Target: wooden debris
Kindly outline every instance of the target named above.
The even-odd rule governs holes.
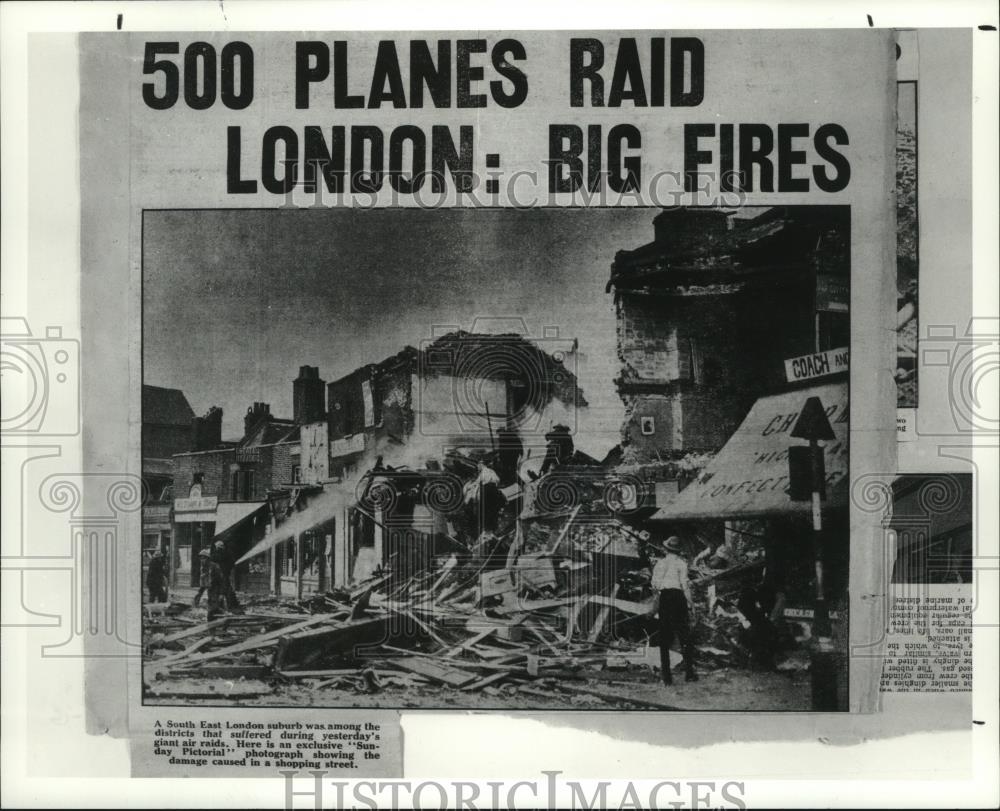
[[[592,627],[588,636],[588,641],[595,642],[603,631],[604,626],[612,609],[611,605],[603,605],[593,626]],[[611,595],[612,601],[619,589],[619,585],[615,584]]]
[[[179,653],[156,660],[152,663],[157,666],[160,666],[186,659],[189,656],[212,641],[212,637],[204,637],[191,645],[186,649]]]
[[[163,638],[160,642],[164,645],[192,636],[205,633],[216,628],[220,628],[226,625],[233,617],[225,617],[187,628],[184,630]]]
[[[158,698],[187,699],[246,699],[257,698],[272,692],[272,688],[263,682],[255,681],[223,681],[217,680],[206,682],[202,680],[185,679],[156,682],[148,688],[147,695]]]
[[[207,623],[202,612],[180,603],[164,605],[165,614],[145,614],[145,676],[153,697],[231,698],[268,693],[267,680],[278,690],[339,690],[372,693],[382,690],[444,687],[487,696],[534,696],[558,703],[604,702],[660,710],[677,709],[659,701],[592,688],[584,682],[623,683],[623,692],[634,692],[637,681],[657,681],[659,650],[648,645],[655,603],[646,580],[627,552],[645,539],[618,521],[594,524],[589,506],[579,504],[572,509],[540,516],[536,525],[522,513],[494,535],[466,538],[460,529],[448,528],[457,535],[448,553],[427,558],[429,564],[412,574],[391,571],[397,558],[391,554],[376,576],[355,585],[294,600],[277,597],[246,600],[246,615],[226,615]],[[733,666],[746,656],[740,642],[742,617],[726,597],[742,576],[762,565],[755,559],[716,573],[692,569],[699,607],[706,592],[715,609],[697,612],[699,666]],[[224,689],[233,683],[258,685],[233,692]],[[628,566],[627,577],[614,567]],[[671,664],[680,656],[670,651]]]
[[[638,615],[649,615],[655,613],[656,609],[654,598],[642,603],[620,599],[613,597],[591,596],[588,602],[608,607],[612,607],[623,612]]]
[[[393,665],[417,673],[437,682],[453,687],[460,688],[476,680],[476,675],[456,668],[443,666],[424,658],[403,658],[391,660]]]
[[[288,670],[291,663],[301,666],[308,665],[331,651],[354,657],[358,649],[384,641],[387,630],[388,617],[373,618],[352,621],[334,627],[314,628],[291,634],[282,635],[278,640],[278,649],[273,663],[277,670]]]
[[[483,630],[454,647],[447,650],[442,654],[445,656],[450,657],[454,656],[484,640],[497,631],[496,627],[490,627]]]
[[[489,685],[507,678],[511,675],[507,672],[497,672],[479,680],[460,688],[462,690],[468,692],[475,692]]]
[[[146,665],[154,671],[168,661],[183,661],[187,664],[206,661],[215,658],[219,658],[237,653],[241,653],[275,645],[282,636],[329,620],[325,615],[308,619],[291,627],[255,636],[236,644],[208,652],[189,656],[187,650],[180,656],[151,661]]]
[[[172,669],[171,675],[177,677],[215,678],[227,680],[241,679],[256,680],[265,680],[273,669],[265,665],[225,665],[205,665],[195,669]]]
[[[279,676],[289,679],[330,678],[336,676],[351,675],[355,675],[359,672],[357,667],[332,669],[314,670],[276,670],[275,673]]]

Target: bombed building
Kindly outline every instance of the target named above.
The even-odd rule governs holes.
[[[588,703],[653,709],[678,709],[636,684],[669,679],[674,669],[746,674],[748,693],[767,681],[776,708],[790,683],[796,695],[783,708],[839,710],[847,697],[844,663],[827,655],[846,646],[849,275],[849,209],[816,206],[732,212],[704,209],[665,211],[654,217],[652,242],[615,253],[606,292],[613,294],[617,329],[600,340],[614,345],[620,367],[601,377],[605,397],[616,389],[624,407],[620,445],[600,460],[585,454],[576,415],[589,406],[577,378],[577,342],[453,329],[326,381],[315,366],[302,366],[292,384],[293,417],[277,420],[263,402],[249,408],[243,438],[175,456],[174,513],[189,559],[208,543],[235,558],[233,581],[253,608],[245,621],[219,593],[204,625],[175,632],[206,648],[172,655],[162,639],[148,656],[149,696],[163,699],[179,679],[217,664],[220,672],[257,681],[245,689],[313,703],[346,703],[379,693],[422,697],[435,706],[441,689],[472,707],[528,696],[541,707]],[[676,555],[696,645],[674,650],[664,620],[662,569]],[[809,696],[810,644],[824,655]],[[174,626],[165,619],[150,623],[165,633]]]
[[[554,424],[571,418],[576,409],[588,406],[583,393],[578,389],[574,372],[576,342],[552,337],[540,346],[518,334],[480,334],[453,330],[417,348],[409,347],[379,363],[366,365],[328,385],[330,459],[334,476],[349,473],[355,460],[415,441],[434,448],[437,453],[447,446],[490,446],[501,430],[517,432],[522,442],[544,449],[544,435]]]
[[[841,207],[803,206],[769,209],[752,218],[741,218],[723,209],[687,208],[664,211],[653,219],[654,240],[645,245],[616,253],[607,289],[614,294],[617,317],[617,345],[622,369],[616,383],[627,412],[622,433],[625,458],[638,464],[719,450],[758,398],[786,386],[784,360],[849,344],[849,209]]]
[[[315,528],[303,526],[300,541],[306,548],[305,561],[325,557],[330,582],[342,585],[395,559],[426,558],[447,545],[448,521],[445,512],[458,510],[462,488],[478,474],[478,460],[489,459],[506,486],[514,482],[517,464],[528,459],[537,467],[543,464],[552,428],[571,433],[563,423],[588,404],[574,374],[576,342],[550,337],[540,346],[519,334],[485,334],[452,330],[416,348],[408,347],[378,363],[367,364],[327,384],[325,408],[317,380],[304,366],[296,385],[311,392],[303,397],[299,450],[302,470],[293,490],[294,509],[323,521],[325,541],[317,539]],[[279,558],[295,560],[298,534],[275,528]],[[297,593],[319,587],[321,580],[308,570],[293,589]],[[392,494],[385,504],[378,497],[379,493]],[[307,421],[306,415],[323,417]]]

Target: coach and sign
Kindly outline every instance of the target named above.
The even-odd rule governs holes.
[[[849,347],[841,347],[820,352],[784,360],[787,383],[795,383],[847,372],[849,368]]]

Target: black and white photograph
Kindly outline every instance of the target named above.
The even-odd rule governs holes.
[[[287,0],[0,2],[2,257],[0,364],[2,503],[2,807],[205,807],[226,807],[331,808],[996,807],[1000,789],[996,655],[998,479],[997,8],[980,0],[917,10],[884,4],[574,4]]]
[[[848,406],[850,207],[807,205],[758,208],[467,210],[149,210],[143,214],[143,459],[144,701],[149,703],[490,709],[835,711],[847,708]]]

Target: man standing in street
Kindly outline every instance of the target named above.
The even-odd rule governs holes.
[[[212,558],[209,550],[202,550],[199,554],[201,558],[201,575],[199,596],[204,591],[208,591],[207,621],[213,621],[221,612],[221,601],[225,588],[223,572],[220,566]]]
[[[672,685],[672,677],[669,652],[675,638],[680,642],[687,682],[696,681],[697,676],[694,670],[693,643],[690,624],[691,602],[688,568],[686,561],[681,557],[682,543],[678,537],[672,535],[664,544],[665,556],[654,565],[650,585],[659,592],[659,639],[663,684]]]
[[[228,610],[235,613],[243,613],[233,585],[233,559],[228,550],[224,541],[216,539],[211,554],[212,560],[220,566],[224,580],[224,593]]]
[[[159,603],[168,602],[167,583],[167,573],[166,560],[162,552],[157,550],[149,561],[146,579],[150,602]]]
[[[225,543],[221,540],[216,540],[213,544],[211,551],[204,550],[198,554],[202,557],[208,556],[212,563],[217,564],[222,573],[223,581],[221,596],[225,597],[226,607],[233,613],[243,613],[232,583],[232,559],[226,550]],[[208,570],[203,567],[203,575],[200,580],[199,589],[193,600],[193,604],[196,608],[208,587],[204,573]]]

